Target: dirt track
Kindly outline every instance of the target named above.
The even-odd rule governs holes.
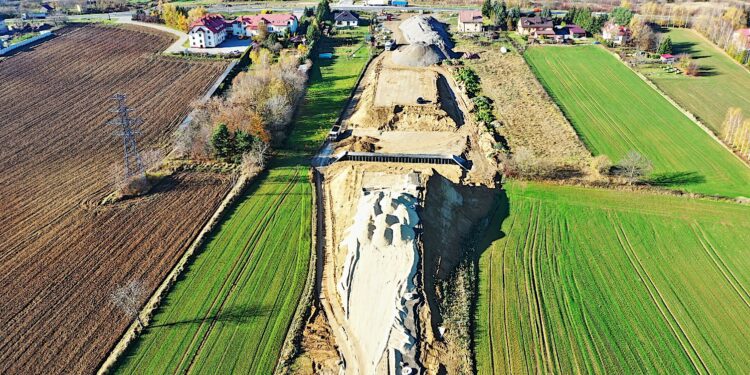
[[[214,61],[193,61],[157,56],[173,40],[170,36],[142,28],[89,26],[69,29],[53,39],[0,62],[0,81],[5,89],[0,92],[0,171],[0,196],[0,246],[0,289],[5,297],[0,304],[0,373],[91,373],[130,323],[109,301],[111,291],[130,280],[141,280],[150,293],[173,265],[231,185],[228,176],[208,174],[178,174],[159,185],[153,195],[105,208],[97,205],[113,188],[110,166],[121,159],[121,142],[114,128],[105,124],[112,116],[112,93],[123,92],[129,95],[128,102],[144,120],[138,140],[143,149],[165,144],[189,109],[189,103],[203,94],[227,64]]]

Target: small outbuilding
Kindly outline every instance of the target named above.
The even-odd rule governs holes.
[[[674,55],[670,54],[661,54],[660,57],[660,61],[663,63],[668,64],[672,64],[676,61],[676,57]]]
[[[355,27],[359,25],[359,17],[354,13],[348,10],[342,10],[344,11],[337,12],[334,17],[334,25],[336,28]]]
[[[458,19],[458,32],[481,32],[483,28],[483,17],[481,11],[475,10],[468,11],[460,11]]]

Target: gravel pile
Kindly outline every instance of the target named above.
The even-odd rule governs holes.
[[[404,66],[417,67],[426,67],[437,63],[445,59],[446,57],[442,51],[432,44],[427,44],[419,42],[421,43],[410,44],[393,53],[392,57],[392,61],[397,64]]]
[[[453,44],[443,24],[430,16],[414,16],[401,23],[399,27],[409,45],[402,51],[401,56],[397,59],[398,54],[394,54],[394,62],[408,66],[425,66],[433,64],[447,58],[451,58],[455,56],[452,50]]]

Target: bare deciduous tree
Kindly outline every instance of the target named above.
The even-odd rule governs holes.
[[[631,181],[634,181],[649,174],[653,170],[653,166],[650,160],[636,151],[631,150],[620,160],[617,166],[619,174]]]
[[[270,148],[268,144],[260,141],[257,141],[252,144],[250,151],[243,154],[242,163],[242,167],[245,172],[249,174],[253,174],[264,169],[266,161],[267,160]]]
[[[112,293],[111,298],[112,302],[127,316],[132,319],[135,318],[139,325],[139,326],[143,327],[143,323],[140,318],[139,311],[141,300],[145,294],[145,289],[142,283],[137,280],[132,280],[125,285],[117,289]]]

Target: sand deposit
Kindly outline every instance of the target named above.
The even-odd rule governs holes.
[[[438,89],[438,82],[441,82],[441,76],[434,71],[422,69],[400,69],[384,66],[385,58],[379,58],[370,65],[361,84],[362,88],[356,99],[356,105],[349,116],[344,118],[344,123],[347,128],[364,127],[385,130],[440,131],[454,131],[459,127],[455,118],[445,109],[441,101],[444,101]],[[411,75],[410,80],[415,84],[407,89],[399,90],[394,88],[401,87],[399,80]],[[429,101],[423,104],[418,104],[416,98],[421,97]],[[452,100],[449,96],[446,100]],[[384,54],[388,56],[389,52]]]
[[[357,139],[359,144],[364,142],[361,140],[376,140],[371,148],[371,152],[388,153],[435,154],[462,155],[466,149],[467,141],[467,136],[459,132],[433,132],[411,131],[383,131],[371,128],[357,128],[352,130],[352,136],[338,143],[348,145],[347,139]],[[337,152],[348,151],[359,151],[354,148],[363,148],[358,146],[356,147],[337,148]]]
[[[417,188],[420,180],[415,173],[402,176],[403,182],[387,188],[364,190],[359,200],[355,217],[340,246],[345,248],[347,252],[337,290],[341,299],[350,334],[358,345],[357,351],[360,356],[357,360],[359,372],[363,374],[374,374],[381,361],[387,361],[387,374],[402,374],[403,368],[418,370],[419,366],[416,360],[417,339],[415,310],[420,296],[417,292],[416,277],[419,261],[419,253],[417,249],[415,228],[419,222],[417,211]]]
[[[435,71],[421,70],[391,69],[384,68],[380,73],[375,96],[374,105],[380,107],[392,107],[398,105],[417,105],[417,99],[421,98],[428,103],[436,103],[438,100],[438,92],[437,85],[438,75]]]
[[[392,58],[393,62],[399,65],[409,67],[424,67],[436,64],[447,58],[445,56],[437,46],[419,42],[414,44],[410,44],[401,48],[393,53]]]

